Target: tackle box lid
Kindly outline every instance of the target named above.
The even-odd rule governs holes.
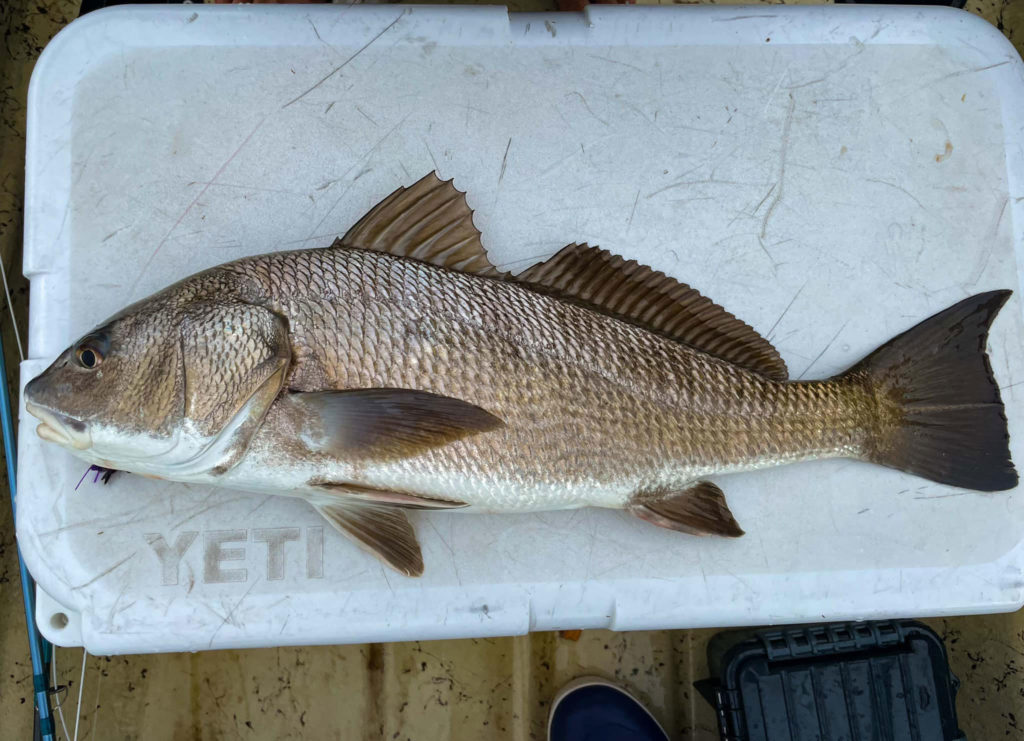
[[[965,741],[958,725],[955,700],[959,682],[950,670],[943,641],[927,626],[916,621],[872,621],[864,623],[825,624],[759,631],[746,640],[737,640],[729,633],[714,636],[708,654],[722,650],[721,643],[733,643],[711,666],[718,680],[701,688],[710,690],[717,711],[721,741],[853,741],[857,739],[898,739],[902,741]]]
[[[328,245],[385,195],[435,169],[466,193],[490,255],[501,268],[517,271],[575,241],[595,244],[684,280],[771,338],[796,378],[826,378],[925,317],[977,291],[1019,287],[1024,96],[1021,59],[997,29],[967,12],[925,7],[591,7],[579,14],[509,14],[501,7],[191,5],[111,8],[88,14],[62,31],[40,56],[29,89],[24,270],[31,280],[28,356],[21,369],[23,383],[39,372],[76,337],[132,301],[198,270],[247,254]],[[106,486],[81,480],[82,462],[36,438],[34,418],[21,413],[17,535],[39,591],[36,615],[47,639],[103,653],[503,635],[562,628],[639,629],[784,623],[1012,610],[1024,603],[1024,501],[1016,492],[970,493],[863,463],[833,459],[716,478],[747,535],[740,539],[695,538],[654,527],[622,512],[596,509],[521,514],[413,513],[427,570],[418,580],[392,573],[328,526],[304,501],[119,476]],[[1024,462],[1024,322],[1018,291],[997,318],[990,339],[992,364],[1006,401],[1014,459]]]

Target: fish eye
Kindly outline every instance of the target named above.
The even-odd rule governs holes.
[[[84,368],[89,369],[93,369],[97,367],[102,363],[103,357],[102,353],[94,347],[89,345],[83,345],[76,349],[76,356],[80,365]]]

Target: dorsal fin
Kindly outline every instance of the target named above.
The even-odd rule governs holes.
[[[472,219],[473,213],[466,201],[464,193],[455,188],[452,181],[441,181],[434,171],[407,188],[401,186],[364,215],[335,245],[368,249],[414,259],[462,272],[494,277],[501,275],[488,259]]]
[[[787,367],[775,349],[753,329],[693,289],[632,260],[627,261],[604,250],[572,243],[548,260],[528,269],[514,279],[571,299],[652,330],[697,349],[776,380],[788,379]],[[400,187],[375,206],[334,245],[367,249],[416,259],[441,267],[488,277],[509,278],[489,262],[464,194],[432,172],[409,187]]]
[[[533,266],[517,276],[516,280],[538,286],[657,332],[721,359],[779,381],[788,380],[786,365],[774,347],[749,326],[692,288],[632,260],[627,261],[605,250],[585,245],[570,244],[546,261]]]

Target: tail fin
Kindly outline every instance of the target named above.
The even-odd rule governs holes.
[[[1008,449],[1009,435],[1003,406],[985,349],[989,326],[1012,292],[1005,289],[972,296],[926,320],[886,343],[843,375],[864,383],[879,402],[879,421],[863,455],[867,460],[911,473],[940,483],[982,491],[995,491],[1013,488],[1019,480]]]

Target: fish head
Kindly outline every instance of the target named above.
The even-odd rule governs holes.
[[[168,440],[182,420],[184,386],[181,379],[182,351],[173,329],[159,311],[147,312],[127,312],[110,320],[89,332],[63,351],[46,370],[27,384],[24,391],[26,410],[40,420],[36,432],[42,439],[59,444],[91,462],[123,462],[136,437]]]
[[[232,300],[174,301],[155,299],[126,309],[73,343],[43,372],[27,384],[24,393],[26,411],[38,418],[37,435],[98,466],[174,479],[227,469],[241,458],[249,442],[283,385],[290,355],[285,321],[263,308]]]

